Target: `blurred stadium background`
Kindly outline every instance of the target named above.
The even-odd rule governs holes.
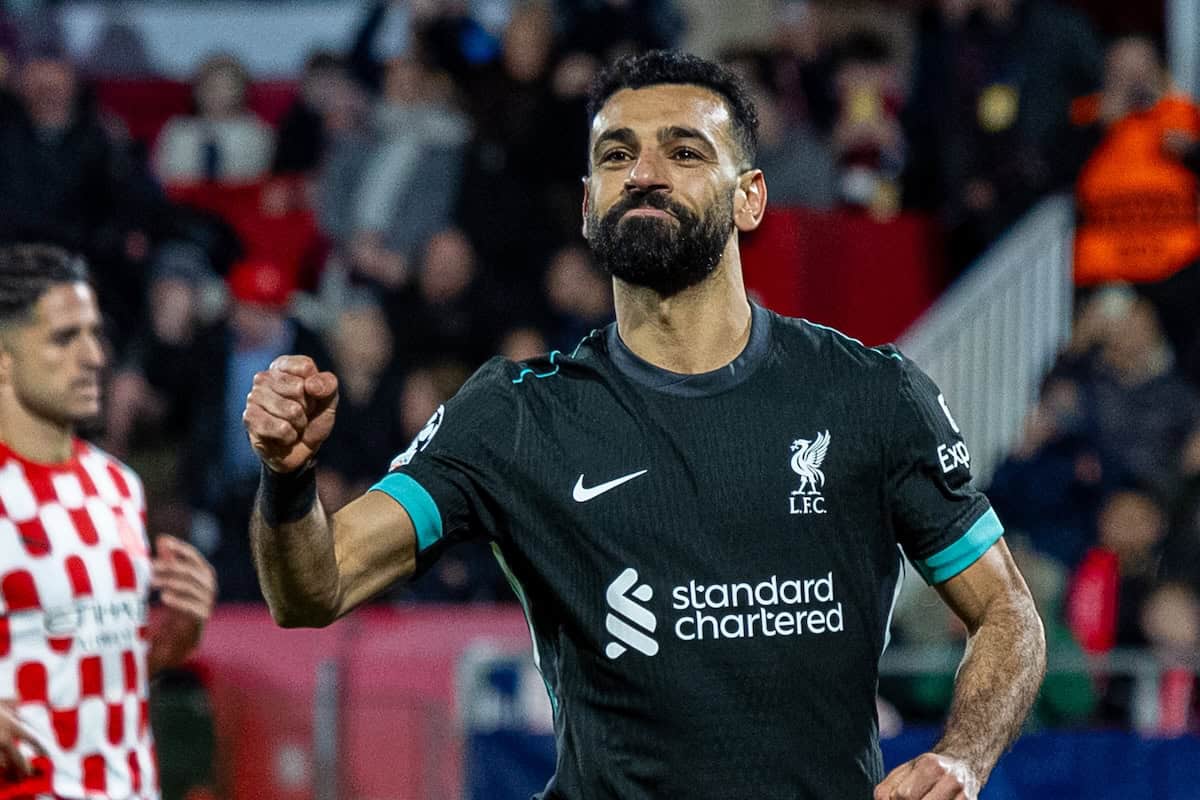
[[[1200,4],[1192,0],[740,0],[521,0],[81,2],[7,1],[0,19],[0,240],[52,240],[88,254],[108,317],[113,358],[105,419],[90,435],[138,469],[149,488],[151,529],[187,535],[218,567],[223,600],[195,662],[157,682],[153,714],[167,800],[527,798],[554,769],[547,700],[526,656],[529,636],[518,605],[483,547],[460,546],[421,579],[325,631],[279,631],[269,622],[252,574],[244,525],[259,471],[239,423],[250,376],[279,352],[307,352],[340,375],[344,410],[322,460],[322,499],[334,509],[367,487],[477,364],[497,351],[516,359],[573,343],[612,317],[608,281],[594,270],[577,231],[586,134],[582,98],[592,74],[614,54],[672,45],[725,61],[752,83],[762,118],[762,155],[773,211],[745,246],[748,283],[761,302],[876,343],[895,340],[940,382],[965,432],[978,480],[988,488],[1047,621],[1051,670],[1025,737],[997,770],[984,798],[1200,799],[1200,277],[1200,147]],[[878,707],[891,763],[927,747],[949,698],[963,634],[934,596],[909,580],[884,662]]]

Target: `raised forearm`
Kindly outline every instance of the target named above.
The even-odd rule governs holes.
[[[339,592],[339,576],[331,524],[319,500],[315,498],[302,513],[289,513],[287,509],[280,509],[270,490],[261,485],[250,522],[250,536],[253,559],[264,597],[276,622],[285,627],[321,627],[333,621],[337,615]]]
[[[952,704],[944,735],[933,751],[961,759],[971,766],[982,785],[1002,754],[1016,738],[1036,697],[1044,675],[1046,658],[1044,628],[1031,599],[1026,594],[993,599],[980,625],[968,641],[966,652],[958,672]]]

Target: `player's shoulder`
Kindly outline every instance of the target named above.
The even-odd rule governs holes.
[[[144,503],[144,492],[141,478],[133,468],[95,443],[77,438],[74,443],[76,456],[82,465],[86,468],[106,470],[119,491],[139,503]]]
[[[604,329],[595,329],[584,337],[569,351],[556,350],[519,362],[496,357],[489,362],[496,374],[495,380],[506,381],[518,392],[553,391],[564,389],[574,378],[595,373],[603,361],[606,350]]]
[[[785,356],[818,364],[823,370],[843,371],[849,375],[866,379],[877,377],[884,380],[896,380],[895,376],[910,367],[907,360],[893,344],[871,346],[837,329],[801,318],[784,316],[771,311],[774,338]]]
[[[559,395],[565,391],[572,378],[586,372],[594,372],[596,340],[603,338],[597,330],[585,337],[569,354],[558,349],[526,359],[514,360],[501,356],[494,356],[477,369],[458,391],[456,398],[458,403],[486,404],[497,410],[527,403],[531,398]]]

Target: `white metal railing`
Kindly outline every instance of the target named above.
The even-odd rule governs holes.
[[[1037,394],[1038,385],[1070,330],[1072,294],[1073,199],[1067,196],[1055,196],[1042,201],[968,270],[904,335],[898,343],[905,355],[928,373],[941,388],[970,448],[976,482],[985,486],[998,463],[1013,444],[1023,418]]]

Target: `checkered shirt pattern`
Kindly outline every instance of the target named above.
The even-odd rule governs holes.
[[[158,800],[155,752],[148,719],[147,606],[151,566],[145,529],[145,504],[141,482],[132,470],[92,445],[76,439],[71,460],[54,466],[30,462],[0,443],[0,645],[0,698],[15,702],[21,719],[35,732],[50,754],[52,794],[73,800]]]

